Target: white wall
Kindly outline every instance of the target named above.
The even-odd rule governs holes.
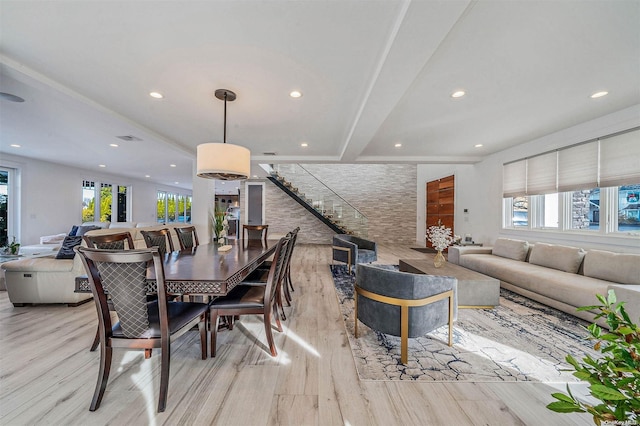
[[[640,125],[640,105],[631,107],[549,135],[489,156],[483,161],[473,165],[419,165],[417,182],[418,204],[417,242],[424,245],[425,217],[425,187],[427,181],[454,174],[456,179],[455,188],[456,193],[455,208],[455,232],[459,235],[471,233],[475,241],[490,245],[499,237],[506,237],[524,239],[534,243],[538,241],[633,253],[640,253],[640,241],[639,237],[621,236],[596,236],[585,233],[562,233],[549,230],[530,231],[511,229],[502,229],[502,167],[503,163],[635,127]],[[468,208],[469,212],[466,216],[462,212],[464,208]]]
[[[82,216],[82,180],[87,179],[131,186],[132,207],[131,222],[152,222],[156,221],[157,190],[164,190],[190,194],[190,191],[152,183],[50,163],[12,155],[2,154],[0,165],[19,169],[22,194],[21,200],[19,224],[19,234],[15,237],[23,245],[38,244],[40,236],[68,232],[72,225],[81,223]]]

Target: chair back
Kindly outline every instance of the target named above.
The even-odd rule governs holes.
[[[134,243],[131,234],[127,231],[123,232],[111,234],[97,235],[84,235],[83,238],[88,248],[93,248],[111,250],[117,250],[134,249]]]
[[[199,241],[197,233],[195,226],[190,226],[186,227],[174,227],[180,246],[180,250],[190,249],[199,245]]]
[[[146,231],[144,230],[140,231],[144,239],[147,249],[155,246],[158,247],[159,252],[161,256],[162,256],[168,252],[173,252],[174,248],[172,238],[169,229],[166,228],[158,230]]]
[[[275,252],[269,272],[265,289],[265,293],[264,300],[265,310],[273,306],[276,301],[276,298],[279,291],[286,266],[285,264],[289,245],[291,241],[291,237],[289,233],[288,235],[280,239],[276,248]]]
[[[371,328],[386,334],[397,336],[401,334],[400,322],[401,310],[399,304],[393,300],[405,300],[409,301],[427,298],[450,290],[454,290],[454,309],[451,316],[457,318],[457,279],[452,277],[417,274],[388,270],[375,266],[359,264],[357,268],[356,281],[356,287],[389,299],[389,303],[380,303],[358,294],[357,307],[357,318]],[[408,337],[418,337],[448,323],[449,311],[448,300],[440,300],[435,302],[421,306],[415,306],[410,309]]]
[[[101,335],[107,338],[115,337],[132,339],[153,337],[153,331],[150,326],[149,314],[155,314],[147,302],[147,269],[150,264],[154,267],[158,294],[158,313],[162,339],[168,336],[167,302],[165,290],[163,263],[157,248],[116,251],[80,247],[76,250],[80,255],[88,275],[89,281],[97,308]],[[107,301],[107,294],[112,301],[113,310],[118,314],[119,326],[116,330],[121,330],[121,334],[117,331],[115,336]]]
[[[265,243],[267,240],[268,226],[270,226],[266,224],[260,225],[251,225],[243,224],[243,231],[242,238],[250,240],[261,240]]]

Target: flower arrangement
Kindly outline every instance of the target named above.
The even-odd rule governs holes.
[[[442,251],[452,244],[454,240],[451,229],[447,228],[443,225],[435,225],[428,228],[426,237],[432,245],[437,251]]]

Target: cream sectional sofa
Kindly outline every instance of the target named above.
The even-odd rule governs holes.
[[[596,294],[606,295],[609,289],[613,289],[619,301],[626,301],[625,308],[633,321],[640,322],[640,255],[619,253],[597,250],[585,250],[574,247],[541,243],[530,244],[526,241],[502,238],[497,240],[493,247],[460,247],[454,246],[449,248],[449,261],[500,280],[502,287],[578,317],[593,322],[594,312],[577,312],[578,307],[598,304]],[[605,326],[605,322],[601,318],[598,323]]]
[[[10,301],[16,306],[22,306],[35,303],[63,303],[73,306],[89,300],[93,296],[85,293],[75,293],[75,277],[86,274],[80,258],[76,256],[72,259],[55,259],[57,252],[53,252],[51,256],[37,258],[17,260],[4,263],[0,266],[5,271],[5,283]],[[136,248],[142,248],[146,247],[141,231],[170,228],[175,249],[180,247],[176,233],[171,228],[189,226],[184,224],[159,225],[140,227],[132,227],[125,227],[117,226],[89,231],[85,235],[97,235],[117,233],[127,231],[131,233]]]

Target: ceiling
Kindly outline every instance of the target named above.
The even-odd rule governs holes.
[[[234,90],[238,99],[228,104],[227,142],[249,147],[256,175],[259,162],[344,162],[474,163],[489,154],[640,103],[640,1],[311,1],[4,1],[0,2],[0,91],[25,98],[22,104],[0,100],[0,154],[7,153],[190,189],[196,145],[223,139],[223,103],[212,95],[217,88]],[[591,100],[591,93],[607,90],[609,95]],[[293,89],[304,93],[298,100],[288,96]],[[148,96],[152,90],[165,94],[160,100]],[[451,98],[455,90],[465,90],[465,97]],[[117,136],[135,136],[140,141],[123,141]]]

